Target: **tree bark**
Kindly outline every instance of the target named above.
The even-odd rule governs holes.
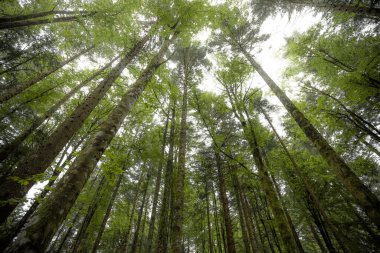
[[[18,149],[22,142],[30,136],[30,134],[34,132],[43,122],[49,118],[64,104],[79,90],[84,87],[111,66],[114,61],[120,57],[116,57],[102,68],[97,71],[92,75],[75,87],[63,97],[52,106],[43,116],[35,118],[30,126],[23,132],[18,136],[11,142],[2,147],[0,151],[0,162],[4,161],[11,153],[16,153]]]
[[[71,248],[71,252],[75,253],[76,252],[81,252],[85,251],[83,247],[84,243],[81,242],[86,239],[87,236],[86,231],[91,222],[92,219],[97,209],[104,190],[104,184],[106,183],[106,179],[104,175],[102,175],[102,177],[96,189],[90,205],[89,205],[84,218],[74,241],[74,243]]]
[[[71,62],[75,60],[95,47],[93,46],[90,47],[81,51],[68,59],[49,70],[40,74],[39,76],[30,79],[22,83],[14,85],[14,86],[7,89],[0,94],[0,104],[4,103],[5,102],[24,91],[28,88],[32,86],[63,67]]]
[[[165,157],[165,151],[167,135],[169,117],[168,113],[166,120],[164,128],[163,136],[162,145],[160,152],[161,156],[160,161],[158,167],[157,176],[155,184],[155,189],[153,197],[153,203],[150,220],[148,233],[147,246],[146,250],[147,252],[151,252],[152,247],[154,230],[155,226],[156,214],[157,210],[157,206],[159,194],[161,184],[161,180],[163,165]]]
[[[372,193],[368,187],[363,184],[359,178],[350,168],[345,162],[335,151],[318,131],[277,85],[256,61],[242,46],[240,49],[252,66],[259,74],[278,98],[297,123],[327,163],[335,172],[338,178],[352,195],[359,206],[363,209],[374,224],[380,229],[380,202],[374,193]]]
[[[134,218],[135,211],[137,203],[139,196],[141,185],[143,181],[143,177],[144,173],[142,172],[141,172],[137,185],[135,193],[132,201],[133,203],[131,208],[131,212],[129,214],[129,218],[128,227],[124,236],[123,236],[121,245],[120,249],[121,252],[125,252],[127,250],[130,232],[131,232]]]
[[[174,157],[175,126],[176,104],[176,99],[172,97],[171,120],[169,139],[169,149],[167,158],[167,162],[165,172],[164,186],[160,212],[158,232],[155,253],[166,253],[168,244],[168,228],[169,218],[168,220],[169,213],[170,195],[172,186]]]
[[[214,243],[212,237],[212,233],[210,217],[210,213],[209,192],[208,184],[208,180],[205,176],[205,186],[206,204],[207,221],[208,237],[209,251],[210,253],[214,253]]]
[[[134,253],[135,253],[137,249],[137,245],[139,236],[141,221],[143,215],[143,211],[145,206],[145,203],[149,186],[151,175],[150,170],[147,174],[147,176],[143,192],[143,196],[138,214],[138,218],[136,224],[135,231],[132,243],[131,251],[129,252]]]
[[[142,49],[144,45],[151,35],[148,33],[145,37],[136,44],[111,71],[103,81],[99,84],[95,90],[88,95],[84,102],[79,105],[70,116],[69,115],[35,152],[21,161],[19,165],[12,174],[12,177],[27,179],[36,174],[43,173],[55,158],[67,142],[80,128],[83,124],[85,120],[105,95],[108,90],[124,69]],[[33,181],[26,185],[21,185],[11,178],[10,178],[0,185],[0,200],[5,201],[12,199],[19,199],[25,196],[27,192],[32,186]],[[0,207],[0,215],[2,219],[6,218],[12,211],[16,205],[6,204]],[[146,72],[146,77],[150,77],[149,69]],[[138,82],[142,83],[145,81],[144,77]],[[136,84],[131,90],[137,88]],[[142,87],[146,87],[144,83]]]
[[[174,202],[173,209],[174,213],[172,231],[173,238],[172,239],[172,251],[178,253],[182,252],[182,235],[183,233],[182,228],[183,224],[184,200],[184,195],[186,156],[187,132],[187,115],[188,93],[188,77],[185,69],[183,93],[183,97],[181,113],[180,134],[179,139],[178,160],[177,171],[175,179],[174,192]]]
[[[250,242],[250,238],[249,240],[247,225],[243,211],[242,204],[242,197],[238,187],[237,182],[238,179],[234,172],[231,173],[234,175],[231,175],[234,189],[235,197],[237,205],[237,208],[239,216],[239,220],[242,233],[243,242],[244,244],[245,252],[248,253],[253,252],[251,251]]]
[[[119,176],[117,182],[113,190],[111,197],[101,224],[99,229],[97,232],[96,238],[93,245],[91,253],[96,253],[99,245],[108,220],[111,213],[112,208],[116,199],[116,197],[118,193],[119,188],[123,179],[123,174],[122,174],[120,175]]]
[[[90,174],[121,125],[124,119],[131,110],[139,97],[142,93],[158,67],[162,64],[162,59],[172,41],[177,36],[173,36],[172,39],[165,39],[160,51],[155,55],[146,68],[132,86],[128,90],[119,103],[110,114],[107,120],[103,123],[98,131],[74,162],[48,198],[40,207],[33,216],[30,221],[24,228],[15,242],[14,242],[7,252],[33,251],[46,249],[51,238],[57,230],[59,225],[66,216],[76,199]]]
[[[286,207],[284,201],[282,201],[282,198],[280,189],[273,175],[270,175],[276,190],[278,198],[279,198],[281,203],[282,203],[284,212],[291,230],[296,241],[296,242],[299,252],[304,253],[304,250],[298,235],[292,220]],[[268,162],[267,163],[268,165]]]
[[[223,213],[222,213],[226,232],[227,246],[227,252],[230,253],[235,253],[236,251],[235,245],[235,241],[233,236],[232,223],[230,215],[228,200],[226,193],[225,179],[222,171],[223,167],[221,158],[219,154],[215,152],[216,165],[217,169],[217,173],[219,189],[219,196],[222,207]]]

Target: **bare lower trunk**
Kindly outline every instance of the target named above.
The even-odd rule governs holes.
[[[74,203],[92,171],[120,127],[124,119],[131,110],[139,97],[154,74],[156,70],[162,63],[162,59],[172,40],[166,39],[158,54],[153,58],[137,80],[128,90],[95,135],[87,144],[85,148],[70,167],[65,175],[60,181],[52,193],[40,207],[33,216],[30,221],[24,228],[19,235],[17,239],[8,250],[8,252],[30,251],[31,252],[45,250],[54,234]]]

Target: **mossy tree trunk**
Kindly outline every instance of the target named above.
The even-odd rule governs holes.
[[[11,177],[6,180],[0,186],[0,200],[5,201],[12,199],[20,199],[24,197],[28,191],[33,185],[33,181],[23,185],[20,184],[12,178],[27,180],[31,177],[38,174],[43,173],[54,160],[64,146],[81,127],[86,119],[104,96],[114,82],[119,76],[124,69],[139,53],[151,35],[148,33],[145,37],[138,42],[121,60],[110,72],[98,86],[87,97],[57,128],[37,150],[29,156],[22,160],[15,170],[12,172]],[[0,214],[1,218],[0,222],[4,221],[14,209],[17,205],[8,203],[0,207]],[[142,76],[141,82],[145,81]],[[146,75],[151,75],[147,71]],[[133,87],[137,91],[135,86]]]
[[[113,110],[92,139],[87,143],[85,148],[70,167],[65,175],[60,181],[50,195],[44,202],[26,225],[9,249],[9,252],[31,251],[44,250],[48,245],[52,237],[71,208],[95,166],[119,129],[124,119],[129,113],[149,82],[153,76],[156,70],[162,63],[162,59],[164,55],[175,36],[170,39],[165,39],[163,44],[160,50],[153,58],[140,76],[121,99],[119,103]]]

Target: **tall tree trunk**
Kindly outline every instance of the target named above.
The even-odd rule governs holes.
[[[169,139],[169,149],[167,158],[167,162],[165,172],[164,186],[160,212],[158,232],[155,253],[166,253],[168,246],[168,228],[169,218],[168,220],[169,213],[169,209],[170,199],[172,184],[173,175],[174,151],[175,131],[176,99],[172,97],[171,117],[171,121]]]
[[[209,195],[208,180],[209,179],[205,178],[205,187],[206,203],[207,221],[208,237],[209,251],[210,253],[214,253],[214,243],[212,238],[212,234],[210,216],[210,210]]]
[[[243,241],[246,253],[250,253],[251,252],[250,241],[248,234],[247,224],[244,215],[242,205],[241,193],[239,191],[237,183],[238,178],[234,172],[229,172],[232,173],[231,178],[233,185],[237,207],[238,212],[239,216],[239,220],[242,234]]]
[[[46,249],[51,238],[54,234],[74,203],[88,177],[120,127],[124,119],[129,113],[151,79],[157,69],[162,63],[162,59],[172,41],[177,36],[173,36],[172,39],[165,39],[160,51],[153,58],[137,80],[128,90],[95,135],[70,167],[66,174],[57,185],[51,194],[35,213],[28,224],[24,228],[17,239],[9,250],[9,252],[14,252],[40,250]]]
[[[80,220],[81,216],[81,212],[84,207],[85,207],[84,202],[81,202],[78,207],[78,210],[73,218],[71,223],[72,225],[68,227],[68,228],[65,234],[62,238],[58,247],[56,251],[54,245],[51,246],[49,250],[49,251],[53,251],[58,253],[61,252],[64,247],[67,240],[68,239],[72,236],[74,232],[73,229],[75,228],[74,225]],[[99,174],[96,174],[94,178],[93,178],[89,187],[89,191],[91,191],[95,185],[96,181],[97,182]],[[55,245],[58,240],[59,239],[58,237],[54,243]],[[64,224],[60,225],[63,226]]]
[[[0,22],[0,30],[7,29],[12,29],[20,27],[26,27],[30,26],[46,24],[57,23],[73,21],[79,21],[84,18],[92,16],[96,13],[86,13],[88,14],[69,16],[63,17],[49,18],[45,19],[29,20],[28,19],[24,20],[14,21],[4,22]]]
[[[141,185],[143,181],[143,177],[144,173],[142,172],[140,172],[140,176],[138,181],[136,189],[132,202],[133,202],[130,213],[129,214],[128,228],[127,229],[125,235],[123,235],[122,241],[120,249],[121,249],[121,252],[125,252],[128,246],[129,238],[130,233],[132,229],[135,211],[136,207],[140,192]]]
[[[34,119],[30,127],[29,127],[11,142],[1,148],[0,153],[0,163],[7,158],[10,153],[16,153],[22,142],[30,136],[30,134],[34,132],[45,120],[49,118],[64,104],[79,90],[84,87],[111,66],[114,61],[120,57],[116,57],[102,68],[97,71],[74,88],[58,101],[42,116]]]
[[[143,192],[143,196],[138,214],[138,218],[136,224],[135,231],[132,243],[131,251],[129,252],[134,253],[135,253],[137,249],[137,247],[139,236],[141,221],[143,215],[143,211],[145,206],[145,203],[149,186],[151,175],[150,170],[147,174],[146,182],[145,183]]]
[[[217,169],[217,173],[219,189],[219,196],[222,206],[223,214],[222,212],[226,232],[227,246],[227,252],[230,253],[235,253],[236,251],[235,245],[235,241],[233,236],[232,223],[230,215],[228,200],[226,193],[225,179],[224,177],[222,161],[220,156],[216,151],[215,153],[216,165]]]
[[[184,198],[185,172],[187,136],[187,115],[188,93],[188,77],[186,69],[184,78],[185,80],[183,84],[183,98],[181,112],[180,134],[179,138],[178,161],[174,187],[174,204],[172,208],[174,212],[172,231],[171,230],[173,238],[172,244],[172,251],[178,253],[182,252],[182,234],[183,236],[182,227],[183,226]]]
[[[71,250],[73,253],[78,252],[83,252],[83,248],[81,247],[85,244],[81,241],[85,240],[87,235],[86,232],[87,229],[90,224],[93,217],[97,209],[104,190],[104,185],[106,182],[106,178],[103,174],[102,177],[93,196],[91,203],[88,207],[86,214],[78,231]]]
[[[222,253],[223,251],[223,249],[220,231],[219,224],[218,219],[219,221],[217,201],[213,184],[212,186],[213,207],[213,211],[215,230],[217,241],[217,252]]]
[[[32,154],[21,161],[19,165],[12,174],[12,177],[23,179],[27,179],[34,175],[43,173],[55,158],[67,142],[80,128],[88,116],[93,110],[104,96],[108,90],[124,69],[142,49],[144,45],[151,35],[148,33],[145,37],[138,42],[122,59],[111,71],[107,76],[90,95],[88,95],[84,102],[79,105],[70,116],[66,118],[38,149]],[[27,192],[32,186],[33,181],[26,185],[22,185],[10,178],[0,185],[0,200],[5,201],[12,199],[19,199],[24,197]],[[0,207],[0,215],[2,219],[6,218],[16,206],[9,203]],[[138,90],[138,85],[143,85],[140,87],[145,87],[145,78],[151,76],[151,70],[147,69],[138,84],[131,87],[130,92],[126,96],[134,93],[133,89]],[[155,65],[151,65],[152,69],[155,69]],[[135,102],[137,97],[131,101]],[[0,219],[0,222],[4,221]]]
[[[161,156],[160,161],[158,166],[157,175],[155,183],[155,188],[153,198],[153,203],[150,220],[148,233],[147,246],[146,250],[147,252],[151,252],[153,242],[153,238],[155,225],[156,216],[159,193],[161,184],[161,180],[163,165],[165,158],[165,151],[167,136],[168,125],[169,119],[169,115],[168,113],[166,118],[163,135],[162,146],[160,152]]]
[[[263,156],[262,156],[254,128],[253,125],[244,104],[242,109],[239,105],[236,94],[230,89],[226,88],[227,94],[231,103],[233,112],[238,120],[239,120],[243,130],[244,135],[251,149],[251,152],[258,170],[259,172],[259,179],[262,187],[265,193],[267,198],[269,198],[269,205],[272,212],[274,216],[276,225],[279,231],[283,246],[286,251],[290,253],[299,252],[296,243],[296,239],[293,234],[290,228],[286,217],[281,204],[277,196],[272,182],[270,179],[268,171],[264,163]],[[244,117],[243,112],[245,113],[246,119]]]
[[[288,221],[290,228],[296,241],[296,242],[299,252],[304,253],[304,250],[302,246],[301,242],[297,233],[295,227],[287,209],[285,205],[284,201],[282,201],[282,197],[280,189],[277,183],[277,182],[273,176],[274,175],[270,175],[271,178],[275,187],[276,191],[281,203],[282,203],[284,212]],[[268,164],[268,161],[265,162]]]
[[[330,167],[335,170],[337,176],[352,195],[356,201],[357,204],[363,209],[374,224],[380,229],[380,202],[376,195],[370,191],[367,186],[364,185],[358,177],[328,143],[318,131],[277,85],[256,61],[244,48],[240,47],[241,52],[244,54],[253,67],[260,75],[275,94],[300,127],[313,144]]]
[[[322,241],[320,239],[317,232],[314,227],[312,223],[309,223],[309,227],[311,232],[312,232],[314,238],[322,252],[327,252],[327,250],[324,246]]]
[[[243,200],[243,210],[247,220],[249,233],[251,242],[255,241],[255,245],[252,245],[253,251],[254,252],[264,252],[264,242],[262,238],[261,231],[259,225],[258,220],[256,217],[256,211],[250,212],[249,204],[245,192],[241,189]]]
[[[0,104],[1,104],[7,101],[15,96],[19,94],[28,88],[42,80],[51,74],[55,72],[71,62],[78,58],[82,55],[94,48],[94,46],[92,46],[88,48],[83,50],[66,60],[49,70],[40,74],[39,76],[32,78],[22,83],[14,85],[14,86],[7,89],[0,94]]]
[[[123,179],[123,174],[119,175],[116,185],[114,187],[111,197],[104,216],[101,224],[100,227],[97,232],[96,238],[93,245],[91,253],[96,253],[99,245],[108,220],[111,213],[112,208],[116,199],[116,197],[118,193],[119,188]]]

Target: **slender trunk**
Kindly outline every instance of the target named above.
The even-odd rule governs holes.
[[[324,246],[318,235],[318,234],[314,227],[312,223],[311,224],[310,222],[309,227],[312,233],[314,238],[318,245],[321,250],[322,253],[327,252],[327,250]]]
[[[84,102],[79,105],[70,116],[66,118],[38,149],[32,154],[21,161],[19,165],[11,176],[22,179],[27,179],[34,175],[43,173],[55,158],[67,142],[81,127],[86,119],[104,96],[108,90],[124,69],[142,49],[145,43],[149,38],[151,34],[148,34],[133,47],[111,71],[107,76],[97,87],[92,93],[88,95]],[[26,185],[22,185],[10,178],[0,185],[0,200],[5,201],[12,199],[19,199],[24,197],[33,184],[33,181]],[[136,102],[137,96],[132,98],[133,103],[129,104],[126,99],[135,92],[140,93],[139,86],[145,89],[146,82],[145,78],[150,78],[156,66],[153,63],[148,66],[153,69],[147,69],[137,83],[131,87],[125,96],[123,101],[118,108],[114,110],[114,114],[119,114],[123,118],[125,113],[121,114],[117,111],[130,110],[129,106]],[[0,207],[0,216],[5,219],[16,206],[9,203]],[[108,127],[112,128],[121,123],[118,122],[114,125]],[[128,106],[124,109],[124,104]],[[112,138],[115,133],[112,133]],[[111,117],[117,117],[116,115]]]
[[[165,39],[160,51],[153,58],[137,80],[128,90],[119,103],[113,110],[106,121],[105,120],[95,135],[70,167],[65,175],[58,184],[46,201],[40,207],[33,216],[30,221],[21,232],[20,235],[9,250],[9,252],[14,252],[40,250],[46,249],[47,245],[58,228],[59,225],[66,216],[86,182],[90,174],[120,127],[124,119],[129,113],[151,79],[157,69],[162,63],[162,59],[172,41],[177,36],[173,36],[172,39]]]
[[[110,62],[102,68],[86,79],[77,86],[75,87],[62,98],[51,107],[43,116],[35,118],[32,123],[30,127],[23,132],[15,139],[0,149],[0,163],[7,158],[10,153],[16,153],[22,142],[30,136],[45,120],[49,118],[64,104],[80,89],[84,87],[111,66],[112,64],[118,57],[116,57]]]
[[[71,251],[72,253],[84,251],[83,250],[82,246],[85,244],[81,241],[85,240],[87,235],[86,232],[87,229],[90,224],[93,217],[97,209],[104,190],[104,185],[106,182],[106,177],[103,175],[93,196],[91,203],[88,207],[84,220],[83,220],[78,232],[77,231],[76,237],[72,246]]]
[[[145,212],[144,217],[142,221],[142,225],[140,243],[138,251],[138,253],[141,253],[143,249],[144,247],[145,249],[146,242],[145,244],[146,239],[144,235],[146,224],[147,217],[149,210],[149,197],[147,202],[146,200]],[[146,252],[145,250],[144,252]]]
[[[169,113],[166,118],[165,126],[164,128],[162,145],[160,153],[161,155],[160,161],[158,167],[157,176],[155,184],[155,189],[153,197],[153,203],[150,220],[149,227],[146,252],[151,252],[152,247],[154,230],[155,226],[156,214],[157,210],[157,206],[159,194],[161,184],[161,180],[163,165],[165,157],[165,151],[167,135],[168,126],[169,118]]]
[[[47,11],[43,12],[20,15],[4,16],[0,17],[0,23],[13,22],[18,21],[31,19],[44,17],[52,15],[64,15],[83,14],[89,14],[92,12],[84,11],[66,11],[54,10],[50,10],[52,11]],[[94,12],[91,13],[95,14]]]
[[[206,204],[207,220],[208,236],[209,252],[212,253],[214,253],[214,245],[212,237],[211,223],[210,220],[210,210],[209,195],[208,184],[208,180],[209,179],[205,178],[205,186]]]
[[[188,93],[188,77],[185,70],[183,93],[183,97],[181,113],[180,134],[179,139],[178,160],[177,171],[175,179],[174,194],[174,204],[172,208],[174,212],[172,231],[173,240],[172,243],[172,251],[178,253],[182,252],[182,239],[183,233],[182,228],[183,224],[184,200],[185,170],[186,156],[187,132],[187,115]]]
[[[172,185],[173,163],[174,155],[175,127],[176,101],[174,97],[172,101],[171,116],[171,122],[169,138],[169,148],[166,167],[165,174],[163,194],[161,203],[161,207],[159,221],[158,233],[155,253],[167,253],[168,238],[169,208],[170,196]]]
[[[66,22],[73,21],[79,21],[86,17],[89,17],[94,15],[94,13],[88,13],[88,14],[69,16],[64,17],[48,18],[46,19],[28,20],[11,21],[7,22],[0,22],[0,30],[7,29],[12,29],[20,27],[27,27],[37,25]]]
[[[281,192],[276,180],[275,179],[273,176],[274,175],[270,175],[271,178],[275,187],[276,191],[281,203],[282,203],[284,212],[288,221],[288,223],[290,227],[296,242],[299,252],[304,252],[301,242],[297,233],[294,225],[292,220],[290,216],[283,200],[282,199]],[[268,165],[268,160],[267,163]]]
[[[238,215],[239,213],[239,219],[242,235],[244,245],[246,253],[250,253],[251,252],[250,241],[248,234],[247,224],[244,215],[242,205],[241,193],[239,191],[237,183],[238,178],[234,172],[231,173],[234,175],[231,175],[232,179],[235,196],[236,201],[237,205]]]
[[[213,207],[214,219],[215,230],[216,234],[217,242],[217,252],[221,253],[223,252],[222,241],[220,237],[221,237],[220,233],[219,224],[218,219],[219,221],[218,210],[217,201],[216,199],[214,187],[212,186]]]
[[[138,218],[136,224],[135,231],[132,243],[131,251],[129,252],[134,253],[135,253],[137,249],[137,245],[139,236],[141,221],[143,214],[143,212],[144,208],[150,181],[151,175],[150,170],[147,174],[147,176],[143,192],[143,196],[138,214]]]
[[[96,253],[99,245],[108,220],[118,192],[120,186],[123,179],[123,174],[119,175],[117,182],[113,190],[113,192],[111,198],[107,207],[106,211],[99,229],[98,229],[95,241],[94,242],[91,253]]]
[[[24,91],[28,88],[32,86],[63,67],[71,62],[75,60],[95,47],[93,46],[90,47],[81,51],[68,59],[49,70],[40,74],[39,76],[35,77],[24,82],[19,84],[14,85],[14,86],[7,89],[0,94],[0,104],[4,103],[5,102]]]
[[[235,253],[236,251],[234,238],[233,236],[232,223],[230,215],[228,200],[226,193],[225,178],[224,179],[223,167],[221,158],[219,154],[215,152],[215,157],[217,165],[217,170],[219,189],[219,195],[220,201],[222,205],[224,223],[226,232],[227,245],[228,253]]]
[[[259,223],[255,224],[256,217],[254,212],[250,213],[247,197],[243,191],[241,188],[240,190],[242,194],[243,202],[243,211],[247,221],[249,236],[250,236],[250,240],[252,243],[252,248],[253,252],[264,252],[263,241],[261,237],[261,233],[259,229],[258,224]],[[255,227],[257,226],[258,230],[256,234]],[[240,188],[242,186],[238,185],[239,189]],[[260,237],[260,243],[258,238],[258,237]]]
[[[141,185],[143,181],[143,177],[144,173],[141,172],[137,185],[134,197],[133,198],[133,202],[129,216],[128,227],[124,236],[123,237],[122,241],[121,250],[123,252],[125,252],[128,246],[129,236],[132,229],[132,228],[134,217],[136,207],[140,191]]]
[[[252,66],[260,75],[275,94],[303,131],[313,144],[330,167],[335,170],[337,176],[352,195],[359,206],[363,209],[374,224],[380,229],[380,202],[374,193],[372,193],[368,187],[363,184],[359,178],[350,168],[345,162],[335,151],[313,125],[309,121],[304,115],[293,103],[255,60],[245,49],[241,47],[242,52],[250,62]]]

